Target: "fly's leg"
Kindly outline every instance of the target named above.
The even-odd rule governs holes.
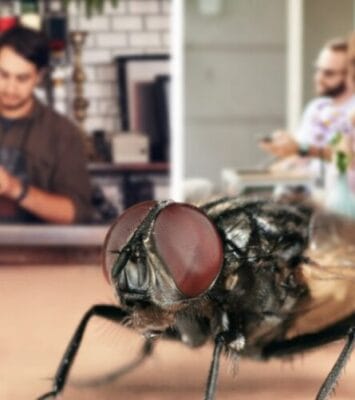
[[[127,317],[127,313],[118,307],[109,305],[95,305],[85,313],[69,343],[60,363],[56,373],[51,391],[38,398],[38,400],[44,400],[54,398],[62,391],[65,385],[69,372],[81,343],[85,330],[89,321],[93,316],[97,316],[115,321],[120,322]]]
[[[91,386],[89,387],[99,386],[111,382],[128,373],[136,368],[143,363],[146,358],[152,354],[154,346],[154,343],[150,340],[146,339],[143,345],[140,353],[137,358],[130,363],[122,367],[117,370],[96,379],[92,379],[89,381],[82,381],[73,383],[76,386]]]
[[[287,356],[309,350],[347,337],[354,328],[355,324],[355,313],[349,317],[337,323],[318,332],[306,334],[282,341],[278,341],[272,342],[263,349],[262,355],[264,359],[268,359],[272,357],[280,357]]]
[[[219,369],[219,365],[221,353],[223,348],[225,344],[225,337],[224,333],[220,333],[215,340],[215,345],[211,364],[208,377],[205,394],[205,400],[212,400],[214,399],[217,383]]]
[[[263,349],[263,356],[266,360],[272,357],[281,357],[290,355],[315,348],[335,341],[347,337],[347,341],[336,362],[319,391],[315,400],[326,400],[332,392],[341,372],[348,360],[355,345],[355,328],[354,323],[355,316],[354,314],[334,325],[315,333],[301,335],[288,340],[271,343]]]
[[[326,400],[332,393],[341,373],[347,362],[350,356],[355,345],[355,327],[350,329],[350,330],[345,344],[339,356],[334,365],[320,389],[317,395],[316,400]]]

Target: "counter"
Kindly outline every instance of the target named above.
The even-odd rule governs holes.
[[[99,264],[101,251],[105,236],[109,228],[109,224],[105,225],[53,225],[49,224],[27,225],[8,225],[0,224],[0,264],[59,264],[63,265],[72,263],[79,264]],[[116,198],[111,200],[118,208],[118,213],[123,209],[137,202],[155,197],[161,187],[168,187],[169,163],[136,163],[122,164],[100,163],[88,163],[88,170],[94,183],[99,183],[99,186],[112,185],[119,193],[118,198],[122,197],[122,204],[118,206]],[[153,188],[147,191],[146,182]],[[139,190],[140,184],[143,184],[143,191]]]
[[[67,343],[84,312],[94,303],[114,303],[112,289],[105,280],[100,269],[92,266],[66,265],[66,268],[50,265],[28,265],[21,267],[3,265],[0,269],[0,319],[2,323],[0,334],[0,400],[32,400],[49,390],[53,376]],[[155,352],[141,367],[110,383],[94,386],[79,387],[77,382],[98,378],[115,370],[135,357],[141,345],[141,337],[123,327],[95,317],[89,324],[76,361],[71,372],[63,400],[109,400],[113,399],[140,400],[201,400],[213,351],[211,344],[195,350],[171,341],[158,341]],[[286,400],[314,399],[317,390],[339,353],[343,342],[336,343],[294,358],[290,361],[273,360],[269,362],[259,362],[243,359],[233,360],[222,357],[217,400],[258,400],[263,399]],[[354,385],[355,365],[353,356],[340,379],[334,400],[354,400]],[[234,364],[235,376],[231,372]]]
[[[0,225],[0,246],[66,246],[70,247],[83,246],[100,246],[103,242],[109,227],[109,225],[65,225],[67,226],[42,224],[40,225]]]
[[[100,262],[100,255],[105,236],[109,228],[109,225],[69,225],[63,226],[42,224],[44,225],[0,225],[0,264],[26,264],[30,263],[43,264],[61,264],[72,263],[81,264],[83,263],[96,264]]]

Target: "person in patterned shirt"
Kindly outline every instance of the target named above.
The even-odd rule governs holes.
[[[283,130],[279,130],[273,133],[271,140],[260,142],[260,147],[267,152],[282,160],[293,160],[286,164],[286,169],[292,168],[298,168],[324,180],[329,173],[325,170],[323,161],[331,161],[333,155],[332,140],[339,132],[346,137],[352,136],[355,107],[354,85],[349,72],[349,42],[341,39],[333,39],[324,46],[320,52],[315,65],[314,80],[315,92],[317,97],[307,105],[302,115],[298,130],[293,133]],[[283,170],[285,167],[285,163],[281,163]]]
[[[349,46],[348,41],[340,39],[334,39],[325,45],[320,52],[315,65],[314,80],[315,90],[317,97],[308,104],[302,116],[298,130],[294,133],[283,130],[279,130],[273,133],[271,140],[261,142],[260,147],[264,150],[281,159],[292,156],[304,156],[303,165],[307,165],[314,175],[319,174],[322,168],[320,160],[330,161],[332,155],[331,140],[337,133],[348,134],[353,130],[352,118],[355,108],[355,98],[352,81],[349,76],[348,52]]]

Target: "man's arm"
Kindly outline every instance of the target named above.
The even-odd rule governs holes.
[[[313,145],[314,139],[315,123],[318,119],[319,109],[324,102],[329,100],[321,99],[317,99],[310,102],[307,106],[302,115],[300,123],[295,135],[290,132],[283,130],[279,130],[273,133],[273,134],[269,141],[264,141],[260,142],[260,147],[264,150],[279,158],[284,158],[297,155],[310,156],[308,157],[318,158],[329,161],[332,156],[332,151],[331,147],[327,145],[319,146]]]
[[[23,189],[23,183],[17,178],[8,173],[4,167],[0,166],[0,196],[4,196],[15,201],[18,201],[19,197],[23,197],[19,201],[19,205],[28,211],[34,214],[40,218],[49,222],[65,224],[73,223],[75,218],[75,207],[72,200],[67,196],[49,193],[33,186],[29,186],[27,192],[24,197],[21,196]]]
[[[302,155],[302,150],[304,156],[314,157],[326,160],[331,160],[332,152],[329,146],[322,147],[318,147],[313,145],[309,145],[305,148],[293,138],[291,134],[285,131],[276,131],[273,135],[268,141],[260,141],[260,147],[264,150],[279,158],[285,158],[291,156],[298,155]]]

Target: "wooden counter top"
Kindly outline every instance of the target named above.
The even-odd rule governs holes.
[[[46,266],[28,265],[20,267],[2,265],[0,269],[0,357],[0,400],[32,400],[50,388],[50,382],[69,339],[83,313],[94,303],[109,303],[114,300],[111,289],[103,278],[100,268],[94,265],[68,265],[64,267],[50,265]],[[193,351],[178,343],[160,342],[152,357],[143,366],[119,380],[102,386],[81,388],[69,385],[61,400],[202,400],[204,387],[212,351],[211,345]],[[249,360],[239,360],[235,379],[230,372],[231,361],[222,361],[218,394],[215,400],[310,400],[315,398],[316,391],[337,356],[342,342],[308,353],[291,361],[254,362]],[[73,369],[70,381],[92,377],[112,370],[136,353],[140,340],[138,336],[124,328],[96,318],[92,321],[85,336],[83,345]],[[352,357],[331,400],[354,400],[355,361]]]
[[[21,225],[11,224],[13,225],[0,224],[0,246],[60,246],[72,247],[81,246],[97,246],[102,244],[109,227],[108,225],[53,225],[49,224],[27,225]]]
[[[68,226],[54,225],[2,225],[0,227],[0,265],[26,265],[31,264],[40,265],[47,264],[64,266],[71,263],[78,264],[99,264],[101,259],[101,251],[109,226],[103,225],[72,225]]]

